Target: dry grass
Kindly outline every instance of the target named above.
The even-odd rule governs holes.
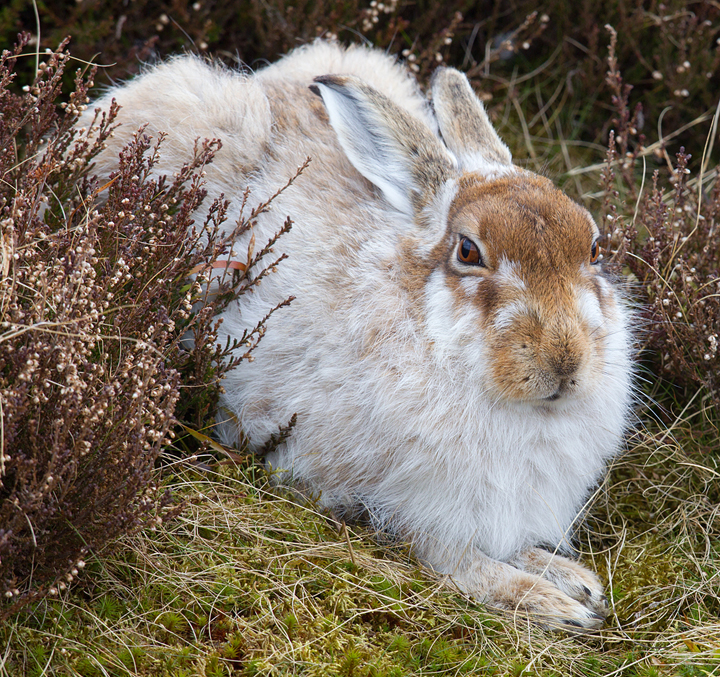
[[[668,429],[638,432],[628,453],[619,461],[594,499],[581,556],[608,580],[612,613],[605,630],[589,636],[571,636],[540,631],[521,616],[497,616],[455,593],[421,570],[405,551],[378,546],[369,534],[345,530],[310,506],[301,506],[269,487],[265,473],[255,464],[215,463],[200,470],[185,463],[173,481],[173,490],[187,501],[187,510],[174,521],[126,540],[118,554],[100,555],[88,566],[87,584],[57,600],[47,601],[15,618],[0,631],[5,649],[0,675],[196,675],[254,674],[355,675],[473,674],[502,675],[706,675],[720,670],[717,555],[718,509],[710,488],[719,474],[715,463],[703,462],[684,449],[692,421],[680,418]]]

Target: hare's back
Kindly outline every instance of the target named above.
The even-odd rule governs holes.
[[[241,196],[246,186],[255,184],[261,176],[273,177],[275,190],[279,181],[284,182],[309,155],[315,167],[324,166],[327,174],[347,178],[354,184],[355,172],[348,168],[321,100],[310,92],[309,87],[316,76],[332,74],[355,75],[388,97],[437,134],[437,124],[417,83],[395,59],[381,52],[361,46],[343,47],[336,43],[317,41],[293,51],[278,62],[254,72],[248,69],[236,71],[193,55],[178,56],[154,67],[130,81],[110,89],[83,115],[80,125],[89,126],[97,106],[107,111],[113,98],[122,106],[116,121],[122,125],[96,161],[97,174],[106,176],[116,168],[118,154],[135,130],[143,126],[150,135],[167,134],[155,174],[172,174],[191,158],[197,139],[219,138],[224,145],[207,171],[209,193],[215,198],[220,192],[231,197]]]
[[[96,171],[101,177],[117,169],[117,156],[133,133],[141,127],[154,138],[165,133],[160,160],[155,169],[155,174],[167,174],[176,171],[192,157],[197,140],[221,138],[224,150],[216,156],[213,173],[220,184],[217,188],[229,194],[239,190],[245,176],[258,168],[270,140],[272,124],[269,104],[264,91],[252,75],[232,71],[194,56],[181,56],[160,64],[128,82],[110,89],[84,113],[79,125],[89,126],[97,108],[107,111],[113,99],[121,106],[116,121],[120,126],[107,142],[107,146],[96,160]]]
[[[295,49],[281,60],[259,71],[256,76],[259,82],[275,82],[298,83],[307,88],[316,76],[336,74],[356,76],[422,121],[433,131],[437,132],[437,125],[426,98],[421,91],[417,82],[403,65],[399,64],[395,58],[376,49],[360,45],[342,46],[337,43],[318,40],[314,42]]]

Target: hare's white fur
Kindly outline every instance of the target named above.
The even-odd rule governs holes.
[[[156,174],[174,172],[190,155],[196,137],[221,137],[224,146],[207,170],[208,204],[220,193],[237,199],[248,185],[257,198],[274,193],[309,155],[312,165],[257,221],[256,242],[267,240],[289,214],[296,224],[275,248],[290,255],[271,276],[224,314],[221,338],[241,336],[291,293],[298,300],[273,316],[253,363],[240,366],[227,376],[219,415],[222,438],[231,443],[237,435],[236,422],[259,445],[297,413],[299,422],[287,442],[267,460],[288,480],[316,493],[328,509],[363,509],[377,527],[409,540],[420,558],[436,571],[451,575],[463,590],[500,607],[526,609],[553,621],[590,628],[602,621],[604,602],[601,586],[591,573],[569,560],[535,549],[539,544],[569,552],[568,543],[589,493],[621,444],[630,406],[631,370],[626,306],[609,282],[588,267],[577,274],[596,286],[568,286],[563,312],[579,317],[560,325],[558,336],[585,322],[593,356],[578,366],[572,396],[539,401],[510,400],[493,385],[494,353],[479,329],[485,313],[475,300],[487,287],[487,279],[467,274],[454,286],[456,262],[437,266],[422,277],[407,276],[402,252],[410,246],[420,259],[428,258],[445,236],[450,211],[463,191],[460,178],[474,172],[483,181],[523,182],[529,174],[511,165],[510,153],[495,134],[482,107],[459,74],[434,81],[434,110],[404,68],[376,50],[316,41],[257,73],[237,73],[189,56],[176,58],[107,93],[97,104],[103,108],[114,96],[121,105],[122,127],[98,161],[99,173],[112,172],[118,151],[134,129],[149,122],[149,133],[168,132]],[[497,332],[508,331],[525,316],[550,317],[519,262],[501,256],[496,265],[496,283],[515,298],[496,309],[489,325]],[[405,132],[395,126],[384,97],[402,112]],[[323,101],[307,90],[315,77],[332,73],[355,78],[321,78],[315,86]],[[418,148],[429,157],[415,164],[411,157]],[[414,126],[419,136],[406,141]]]

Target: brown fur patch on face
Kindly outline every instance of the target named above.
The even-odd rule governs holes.
[[[521,264],[524,276],[537,272],[542,277],[547,270],[572,271],[581,263],[589,259],[593,236],[592,227],[586,211],[567,197],[545,178],[525,172],[520,172],[494,181],[486,181],[475,174],[468,174],[461,178],[457,196],[450,209],[449,222],[454,229],[466,228],[488,246],[490,257],[488,263],[491,268],[497,267],[501,256]]]
[[[402,238],[399,245],[399,259],[397,279],[411,305],[411,311],[418,320],[422,320],[424,313],[424,305],[423,298],[428,277],[435,269],[443,267],[447,253],[446,237],[433,248],[429,256],[425,257],[417,255],[425,242],[420,242],[416,236],[409,235]],[[457,280],[453,280],[454,284],[457,284]]]
[[[502,292],[499,286],[492,278],[487,277],[479,287],[476,296],[476,300],[482,311],[484,317],[490,317],[497,308],[502,298]]]
[[[449,212],[445,270],[449,286],[455,287],[463,277],[478,277],[475,305],[482,311],[483,324],[481,333],[490,350],[490,365],[495,389],[504,399],[515,400],[556,399],[579,391],[583,369],[587,375],[588,365],[597,364],[602,356],[602,331],[593,332],[581,314],[578,293],[588,291],[595,296],[603,310],[603,296],[597,278],[600,269],[590,265],[590,250],[596,232],[588,212],[572,201],[545,178],[527,172],[520,172],[490,182],[472,173],[460,178],[458,192]],[[457,247],[461,237],[469,237],[483,251],[483,266],[467,266],[457,261]]]

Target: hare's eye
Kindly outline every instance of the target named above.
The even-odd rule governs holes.
[[[598,262],[601,251],[601,248],[597,240],[592,243],[591,250],[591,254],[590,261],[593,265]]]
[[[461,237],[458,247],[457,253],[457,257],[460,262],[471,265],[476,265],[480,266],[484,265],[478,248],[468,237]]]

